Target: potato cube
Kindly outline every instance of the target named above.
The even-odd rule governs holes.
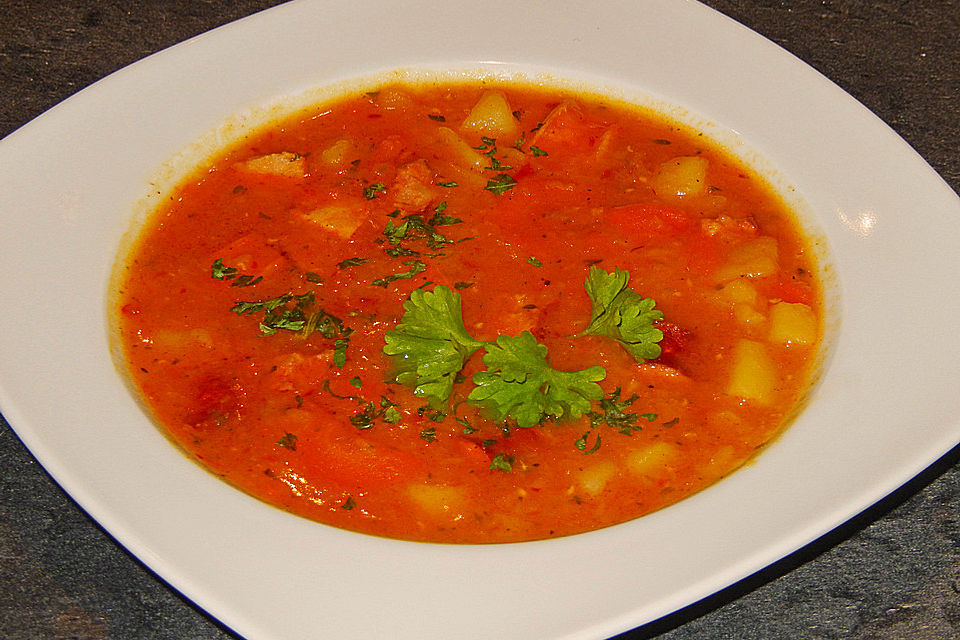
[[[741,279],[737,279],[727,283],[720,289],[720,293],[723,299],[732,304],[742,303],[751,306],[755,306],[758,299],[758,294],[756,288],[749,282]]]
[[[810,307],[801,303],[778,302],[771,307],[769,338],[770,342],[788,344],[811,344],[816,341],[818,334],[818,325],[816,316]]]
[[[680,197],[700,195],[706,192],[706,174],[708,162],[705,158],[694,156],[676,157],[661,165],[658,172],[654,175],[651,184],[658,195]]]
[[[343,239],[347,239],[353,234],[363,221],[363,217],[360,212],[348,206],[338,205],[326,205],[302,215],[304,219],[338,235]]]
[[[778,268],[779,253],[776,239],[768,236],[765,236],[749,240],[733,248],[727,263],[718,270],[714,279],[719,283],[728,283],[738,278],[767,276],[775,273]]]
[[[461,130],[493,138],[516,136],[518,132],[518,123],[504,94],[499,91],[486,91],[471,110],[461,125]]]
[[[676,445],[659,441],[640,449],[630,452],[626,458],[626,464],[631,472],[642,476],[651,476],[663,471],[668,467],[678,454]]]
[[[448,161],[459,167],[482,173],[490,164],[489,159],[474,149],[456,133],[447,127],[439,127],[437,133],[441,145],[439,150],[443,159]]]
[[[771,403],[776,385],[776,367],[763,344],[752,340],[740,339],[734,349],[734,361],[727,387],[728,394],[765,405]]]
[[[351,139],[340,139],[321,151],[320,156],[321,161],[325,164],[333,166],[341,166],[357,158],[355,145]]]
[[[611,478],[616,474],[617,468],[616,464],[610,461],[601,461],[585,468],[579,474],[578,483],[583,492],[591,496],[595,496],[602,492]]]
[[[734,305],[734,316],[740,324],[746,327],[753,327],[761,325],[768,319],[763,313],[758,311],[751,305],[743,303],[738,303]]]
[[[282,152],[259,156],[237,164],[238,169],[252,173],[276,175],[288,177],[301,178],[305,175],[305,160],[301,155],[289,152]]]
[[[407,494],[418,507],[431,516],[448,516],[459,520],[465,501],[465,497],[461,488],[447,485],[425,484],[411,484],[407,490]]]

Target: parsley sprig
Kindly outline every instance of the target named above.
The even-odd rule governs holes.
[[[645,298],[628,287],[630,272],[616,268],[612,274],[595,266],[590,269],[584,285],[592,304],[592,315],[590,325],[579,335],[594,334],[617,340],[639,363],[661,356],[661,348],[657,343],[663,339],[663,333],[653,325],[663,317],[662,311],[654,309],[655,301],[649,298]]]
[[[397,382],[413,387],[415,396],[427,399],[434,407],[439,407],[449,399],[456,376],[463,367],[467,358],[485,344],[471,337],[463,325],[460,295],[439,284],[432,290],[415,289],[403,306],[405,312],[396,328],[386,333],[384,353],[392,357],[397,368],[395,378]]]
[[[426,398],[434,407],[440,407],[449,400],[455,380],[469,357],[482,347],[486,352],[483,360],[488,369],[472,376],[475,386],[466,401],[486,410],[496,422],[513,419],[521,427],[531,427],[548,418],[578,418],[590,409],[590,402],[604,395],[597,382],[605,377],[605,369],[597,366],[574,372],[564,372],[553,369],[546,360],[547,348],[526,331],[515,337],[502,335],[493,343],[475,340],[463,325],[460,295],[442,284],[429,291],[421,289],[413,291],[404,306],[405,312],[396,328],[386,333],[384,353],[392,357],[397,368],[396,381],[412,387],[418,397]]]
[[[486,409],[497,423],[510,418],[520,427],[532,427],[548,418],[578,418],[591,409],[591,402],[604,396],[601,387],[596,383],[606,377],[604,367],[596,366],[573,372],[564,372],[553,369],[546,361],[547,347],[538,343],[530,331],[523,331],[518,337],[499,335],[495,344],[486,344],[483,360],[488,369],[475,373],[472,380],[477,385],[468,396],[468,401]]]

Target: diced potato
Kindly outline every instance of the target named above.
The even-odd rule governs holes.
[[[742,463],[742,459],[736,457],[735,449],[729,445],[725,445],[717,449],[708,462],[701,467],[700,472],[702,477],[711,480],[717,479],[727,474]]]
[[[504,94],[499,91],[486,91],[471,110],[461,125],[461,131],[476,133],[480,135],[495,138],[516,136],[518,132],[518,123]]]
[[[763,404],[770,404],[773,400],[773,396],[776,384],[776,367],[763,344],[752,340],[740,339],[734,349],[734,361],[727,387],[728,394]]]
[[[723,299],[732,304],[740,303],[752,306],[756,305],[758,298],[758,294],[756,289],[750,282],[740,279],[736,279],[726,284],[720,289],[720,293]]]
[[[608,460],[596,463],[587,467],[579,473],[578,480],[578,485],[583,492],[591,496],[595,496],[602,492],[611,478],[617,473],[617,465],[613,462]]]
[[[653,177],[651,185],[658,195],[679,197],[700,195],[706,192],[706,171],[709,163],[705,158],[694,156],[684,156],[675,158],[661,165],[658,172]]]
[[[768,236],[752,239],[733,248],[730,253],[729,261],[717,271],[715,278],[718,283],[726,283],[738,278],[749,277],[760,277],[773,274],[778,268],[779,253],[776,239]]]
[[[303,156],[290,152],[280,152],[257,157],[238,163],[236,167],[247,172],[301,178],[305,175],[305,160]]]
[[[818,333],[817,319],[812,309],[807,305],[800,303],[777,302],[770,310],[770,323],[769,340],[774,343],[795,344],[811,344],[816,341]]]
[[[751,305],[744,303],[738,303],[734,305],[734,316],[739,323],[747,327],[755,327],[763,324],[768,319],[765,315],[757,310]]]
[[[349,139],[339,139],[319,153],[321,161],[325,164],[333,166],[340,166],[349,163],[356,158],[356,148],[354,142]]]
[[[626,465],[632,473],[643,476],[654,475],[666,469],[678,455],[677,446],[666,442],[659,441],[641,449],[629,453],[626,457]]]
[[[465,141],[455,132],[447,127],[439,127],[437,132],[441,145],[441,152],[444,159],[460,167],[480,172],[490,165],[490,161]]]
[[[435,517],[440,516],[450,516],[458,519],[465,503],[465,497],[461,488],[446,485],[426,484],[411,484],[406,491],[408,495],[416,505],[428,514]]]
[[[363,222],[363,214],[354,208],[342,205],[327,205],[301,215],[304,219],[338,235],[343,239],[349,238]]]

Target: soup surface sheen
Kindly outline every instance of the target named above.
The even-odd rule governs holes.
[[[216,475],[270,504],[327,524],[377,535],[424,541],[474,543],[521,541],[573,534],[632,519],[686,497],[734,470],[777,434],[805,394],[822,331],[822,300],[813,253],[791,213],[762,179],[697,132],[628,105],[560,90],[491,82],[390,84],[318,105],[250,134],[191,175],[153,215],[122,265],[117,303],[118,331],[130,376],[156,420],[188,453]]]

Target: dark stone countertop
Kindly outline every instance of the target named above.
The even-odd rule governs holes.
[[[956,449],[913,482],[851,522],[773,566],[700,603],[623,636],[632,640],[656,637],[664,640],[788,638],[792,639],[929,640],[960,637],[960,449]],[[0,637],[8,640],[61,639],[171,639],[222,640],[236,637],[159,580],[117,544],[55,485],[4,422],[0,422]],[[960,1],[853,0],[787,1],[708,0],[708,4],[779,43],[842,86],[901,134],[957,191],[960,186]],[[90,83],[149,54],[208,29],[276,3],[268,0],[159,0],[148,3],[78,0],[0,0],[0,137],[8,133]]]

